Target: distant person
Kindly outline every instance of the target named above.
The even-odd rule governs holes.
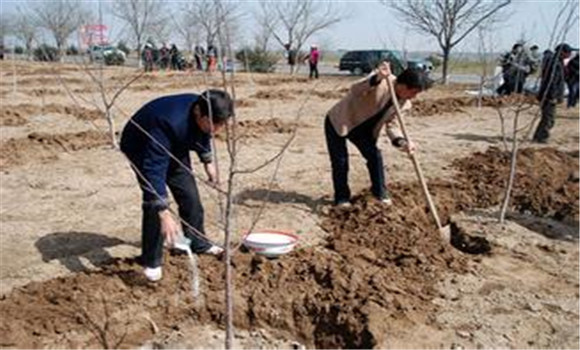
[[[211,140],[212,134],[222,128],[233,114],[233,103],[228,93],[220,90],[209,90],[200,94],[183,94],[160,97],[146,104],[133,115],[122,131],[121,149],[130,161],[142,191],[142,252],[140,260],[144,267],[145,277],[151,281],[158,281],[162,276],[163,243],[172,246],[178,236],[180,222],[174,219],[169,209],[168,186],[178,206],[179,217],[183,222],[182,228],[185,236],[191,240],[191,250],[195,253],[218,255],[224,252],[222,248],[213,244],[205,237],[204,224],[204,213],[195,179],[191,173],[190,150],[195,151],[204,167],[209,182],[217,186],[217,176],[212,154]]]
[[[152,46],[150,43],[146,43],[142,54],[143,56],[142,58],[144,62],[144,68],[145,72],[151,72],[153,71],[154,63],[154,51]]]
[[[204,59],[205,53],[205,51],[202,46],[198,45],[196,45],[194,49],[195,65],[196,70],[201,71],[203,70],[203,66],[202,63]]]
[[[536,73],[541,67],[542,55],[540,54],[538,45],[532,45],[530,48],[529,56],[530,64],[531,68],[530,75]]]
[[[310,69],[309,78],[312,79],[313,77],[317,79],[319,78],[318,66],[320,55],[317,45],[311,45],[310,53],[309,54],[306,58],[305,60],[308,60]]]
[[[170,61],[172,70],[181,70],[179,62],[179,56],[180,54],[178,49],[176,45],[172,44],[170,49],[169,52]]]
[[[393,146],[400,150],[408,152],[414,152],[415,147],[402,136],[395,120],[395,110],[387,79],[394,79],[394,91],[402,106],[402,110],[408,110],[411,106],[410,100],[414,98],[417,94],[429,88],[432,83],[425,72],[411,69],[405,70],[397,77],[392,76],[390,67],[387,62],[382,62],[374,73],[367,78],[352,85],[348,94],[330,109],[324,123],[327,146],[331,162],[334,193],[334,203],[339,207],[349,207],[351,194],[348,183],[349,160],[347,146],[347,140],[354,144],[366,161],[371,181],[371,191],[376,199],[388,205],[393,203],[386,188],[382,154],[377,146],[380,131],[385,125],[387,134]]]
[[[500,60],[502,68],[502,72],[504,83],[497,89],[497,93],[502,96],[511,94],[515,92],[518,93],[522,93],[524,85],[528,75],[532,72],[532,62],[525,51],[523,44],[518,43],[513,46],[511,51],[503,55]]]
[[[207,51],[207,71],[210,72],[215,72],[217,68],[217,58],[218,54],[217,49],[214,45],[209,45]]]
[[[169,50],[164,42],[159,52],[160,56],[160,68],[165,70],[169,68],[170,57],[169,56]]]
[[[555,48],[554,53],[547,56],[543,66],[542,72],[540,89],[537,96],[540,103],[541,113],[541,119],[537,127],[533,137],[533,141],[539,143],[547,143],[550,135],[549,131],[553,128],[555,121],[555,114],[556,104],[563,99],[565,86],[565,81],[564,60],[571,55],[571,48],[568,44],[564,43],[559,45]]]
[[[568,87],[568,91],[567,108],[573,108],[577,105],[579,97],[579,53],[577,52],[574,58],[570,60],[566,66],[566,82]]]
[[[287,62],[290,68],[290,74],[294,73],[294,71],[297,59],[297,52],[296,50],[291,48],[291,45],[288,43],[284,45],[287,55]]]

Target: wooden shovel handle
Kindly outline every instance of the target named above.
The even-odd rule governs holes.
[[[420,166],[416,156],[414,153],[409,153],[412,162],[422,188],[423,193],[425,197],[431,213],[434,219],[439,230],[443,229],[435,206],[430,194],[425,180]],[[406,129],[401,113],[399,104],[394,90],[394,86],[392,80],[387,77],[386,79],[388,84],[391,96],[392,101],[395,108],[396,116],[400,126],[403,135],[408,143],[412,142],[411,141]]]

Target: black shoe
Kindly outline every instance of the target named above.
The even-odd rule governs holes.
[[[542,144],[546,144],[548,143],[548,139],[547,138],[545,139],[538,139],[534,138],[532,141],[535,143]]]

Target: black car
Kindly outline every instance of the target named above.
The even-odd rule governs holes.
[[[339,69],[341,71],[347,70],[356,75],[360,75],[371,72],[372,70],[376,68],[379,63],[386,60],[391,63],[391,68],[394,74],[397,75],[405,69],[404,61],[403,60],[398,52],[390,50],[362,50],[358,51],[348,51],[340,58]]]
[[[390,50],[360,50],[356,51],[348,51],[340,58],[339,69],[341,71],[347,70],[356,75],[360,75],[369,73],[378,66],[379,63],[383,61],[389,61],[391,65],[392,74],[399,75],[406,67],[424,70],[428,72],[431,70],[432,66],[430,62],[426,61],[419,61],[415,60],[406,62],[402,57],[398,51]]]

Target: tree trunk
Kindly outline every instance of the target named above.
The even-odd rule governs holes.
[[[63,54],[63,44],[61,42],[57,41],[57,48],[58,62],[63,62],[64,55]]]
[[[109,133],[111,141],[113,148],[118,149],[118,145],[115,133],[115,130],[114,117],[109,108],[106,112],[106,118],[108,123],[109,129]]]
[[[33,55],[32,42],[31,40],[26,42],[26,48],[27,60],[29,61],[33,61]]]
[[[137,41],[137,46],[136,50],[137,54],[138,68],[142,68],[143,66],[141,51],[142,51],[142,47],[140,38],[138,38]]]
[[[512,136],[513,137],[512,144],[511,156],[510,167],[510,171],[502,206],[500,211],[500,215],[499,222],[503,224],[504,223],[513,186],[515,177],[517,161],[518,144],[517,133],[518,122],[519,112],[516,112],[514,119],[514,128]]]
[[[485,71],[482,76],[480,78],[479,89],[478,96],[478,100],[477,105],[478,109],[481,109],[482,105],[483,91],[486,77],[485,76]]]
[[[225,249],[225,264],[226,276],[225,275],[226,282],[225,295],[226,303],[226,330],[225,349],[232,349],[233,347],[234,332],[233,321],[233,285],[234,283],[232,274],[231,257],[231,238],[233,215],[232,211],[233,201],[233,179],[234,175],[230,170],[228,185],[228,191],[226,209]]]
[[[449,47],[445,47],[444,49],[443,47],[443,54],[442,73],[442,82],[443,84],[447,84],[448,66],[449,60],[450,48]]]

